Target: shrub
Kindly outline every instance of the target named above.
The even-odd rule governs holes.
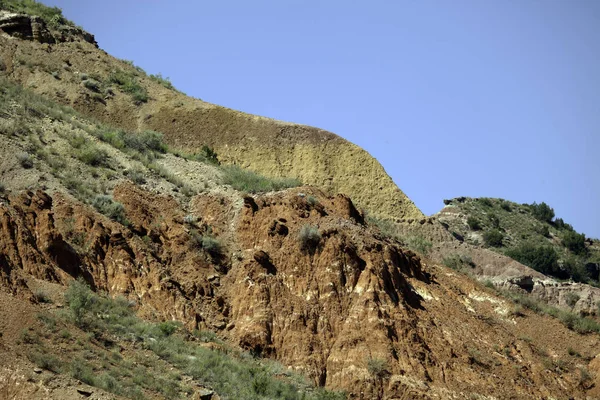
[[[500,207],[504,210],[508,212],[512,211],[510,203],[504,200],[502,200],[500,204]]]
[[[497,215],[493,213],[488,214],[488,218],[492,227],[497,228],[501,227],[500,226],[500,221]]]
[[[33,352],[28,354],[29,360],[34,363],[38,367],[50,371],[57,373],[61,372],[63,363],[58,358],[51,354],[37,352]]]
[[[299,238],[301,249],[306,250],[313,250],[317,248],[320,242],[322,237],[319,231],[318,227],[310,225],[304,225],[301,229],[299,234]]]
[[[537,245],[529,243],[524,243],[516,247],[506,251],[506,255],[546,275],[550,275],[564,279],[566,277],[558,267],[558,257],[554,249],[550,246]]]
[[[203,235],[201,242],[202,248],[212,256],[217,256],[222,254],[222,246],[220,241],[216,238],[212,236],[208,235]]]
[[[82,162],[88,165],[96,167],[99,166],[107,166],[109,158],[108,154],[105,150],[98,147],[91,143],[87,143],[85,146],[80,149],[77,153],[77,158]]]
[[[145,174],[143,170],[137,168],[133,168],[135,169],[128,170],[124,172],[126,176],[127,176],[135,183],[139,185],[145,184],[146,182]]]
[[[179,327],[180,327],[180,323],[172,321],[165,321],[158,324],[158,327],[164,336],[169,336],[176,332]]]
[[[155,75],[149,75],[149,78],[154,81],[160,84],[166,88],[168,89],[175,90],[174,86],[173,86],[168,77],[163,77],[161,73],[159,73]]]
[[[190,158],[197,161],[208,163],[215,165],[220,165],[220,161],[218,160],[218,156],[214,149],[206,145],[204,145],[199,153],[192,155]]]
[[[492,247],[501,247],[503,243],[504,235],[497,229],[493,229],[484,233],[483,238],[486,245]]]
[[[574,281],[579,282],[588,282],[590,278],[589,272],[586,268],[583,261],[576,256],[570,255],[563,260],[561,264],[562,270],[570,276]]]
[[[90,290],[88,285],[82,280],[76,280],[71,283],[65,293],[65,300],[69,307],[73,316],[75,323],[79,326],[85,325],[84,318],[88,310],[96,301],[96,295]]]
[[[384,377],[387,373],[387,364],[386,360],[378,358],[370,358],[367,362],[367,369],[370,375],[376,378],[380,379]]]
[[[0,194],[1,194],[5,193],[6,189],[6,188],[5,184],[0,182]]]
[[[409,236],[404,240],[409,248],[412,250],[425,256],[428,254],[432,247],[432,243],[421,236],[416,235],[414,236]]]
[[[92,204],[96,210],[115,221],[127,226],[127,221],[125,217],[124,205],[120,203],[113,200],[112,197],[105,195],[98,195],[93,200]]]
[[[564,222],[565,221],[561,218],[556,218],[554,222],[553,223],[555,227],[559,230],[561,230],[574,231],[573,227],[569,224]]]
[[[150,151],[155,151],[161,153],[166,153],[167,147],[163,140],[163,136],[161,133],[149,130],[147,130],[140,133],[131,133],[121,135],[125,146],[141,153],[146,153]]]
[[[237,190],[250,193],[259,193],[272,191],[276,191],[288,188],[300,186],[302,184],[299,180],[292,178],[268,178],[252,171],[243,169],[235,165],[221,167],[223,174],[223,183],[231,186]]]
[[[479,201],[482,205],[489,207],[493,207],[493,204],[491,199],[486,197],[482,197],[484,198],[480,198]]]
[[[576,293],[570,292],[566,294],[565,299],[565,300],[567,304],[570,308],[573,308],[580,299],[580,295]]]
[[[586,254],[585,238],[585,234],[579,234],[573,231],[568,231],[563,234],[562,240],[562,244],[571,251],[576,254]]]
[[[473,267],[475,266],[470,256],[461,254],[451,254],[443,259],[443,264],[452,269],[459,270],[466,266]]]
[[[87,79],[83,81],[83,85],[88,89],[94,92],[99,93],[100,91],[100,83],[97,81],[93,79]]]
[[[551,237],[550,236],[550,232],[548,226],[549,225],[544,224],[542,225],[541,225],[536,228],[536,232],[547,238]]]
[[[544,202],[538,204],[534,202],[534,203],[530,205],[531,210],[534,217],[539,220],[543,222],[551,223],[555,215],[554,210]]]
[[[145,88],[144,88],[138,83],[136,78],[133,73],[122,70],[117,70],[112,73],[109,77],[109,82],[114,84],[118,86],[122,91],[131,95],[135,103],[138,104],[144,103],[148,101],[148,94]]]
[[[472,216],[469,216],[467,220],[467,224],[471,230],[479,230],[482,228],[478,219]]]
[[[32,168],[34,164],[31,155],[27,153],[22,153],[16,156],[20,164],[23,168],[28,169]]]
[[[51,303],[51,300],[47,292],[42,289],[38,289],[33,292],[33,294],[35,299],[40,303]]]

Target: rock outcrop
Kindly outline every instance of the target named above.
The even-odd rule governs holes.
[[[13,37],[24,40],[30,40],[39,43],[53,44],[59,42],[83,40],[96,46],[97,44],[93,35],[78,27],[65,24],[61,24],[57,23],[53,29],[49,29],[47,25],[41,17],[37,16],[33,16],[0,10],[0,30]]]
[[[177,319],[191,328],[208,328],[258,354],[274,358],[310,376],[316,383],[347,391],[353,399],[396,398],[461,398],[475,393],[503,398],[537,398],[584,393],[570,373],[557,374],[542,369],[536,345],[518,338],[543,323],[538,339],[546,337],[554,353],[575,339],[582,352],[593,344],[560,325],[532,314],[521,324],[508,314],[509,303],[485,292],[470,279],[425,266],[416,255],[381,237],[362,222],[362,217],[346,195],[328,196],[321,191],[305,187],[275,194],[232,200],[214,195],[198,196],[191,202],[192,214],[185,213],[172,198],[146,192],[132,184],[121,184],[115,191],[115,198],[124,203],[130,228],[126,228],[61,195],[50,196],[42,191],[11,195],[0,203],[0,284],[19,296],[30,297],[27,276],[63,283],[81,276],[95,288],[129,297],[139,305],[139,313],[150,318]],[[221,240],[220,251],[212,252],[199,248],[198,235],[210,234]],[[306,225],[318,230],[317,239],[303,246],[302,231]],[[559,334],[564,340],[555,346],[550,337]],[[519,375],[510,385],[505,384],[513,374]],[[501,353],[495,350],[501,344],[506,349]],[[308,195],[319,200],[307,202]]]

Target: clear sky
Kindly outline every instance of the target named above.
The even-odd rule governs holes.
[[[43,0],[45,4],[61,6],[65,15],[95,35],[100,47],[116,57],[132,60],[150,73],[161,73],[186,94],[246,112],[327,129],[363,147],[381,162],[390,176],[424,213],[432,214],[442,209],[443,199],[460,196],[499,197],[522,203],[547,202],[559,216],[590,237],[600,237],[600,0],[349,0],[160,1],[154,0]]]

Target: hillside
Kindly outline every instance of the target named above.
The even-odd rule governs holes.
[[[564,289],[556,298],[559,309],[535,302],[520,291],[504,292],[509,278],[529,274],[551,288],[545,276],[476,241],[477,234],[464,226],[468,214],[481,219],[482,230],[488,229],[487,219],[500,203],[481,208],[477,200],[450,202],[441,214],[425,219],[366,152],[334,135],[317,129],[248,115],[186,97],[160,76],[149,76],[135,66],[99,51],[93,37],[62,17],[61,12],[30,1],[3,1],[0,6],[29,15],[0,12],[0,161],[0,364],[0,398],[17,399],[290,399],[485,399],[596,398],[600,396],[600,359],[597,348],[600,325],[591,294],[574,302]],[[503,232],[502,246],[519,246],[530,227],[510,225],[530,217],[526,208],[515,207],[494,226]],[[594,241],[576,254],[592,262],[597,245]],[[503,273],[506,279],[488,285],[471,277],[499,278]],[[557,238],[569,227],[548,227]],[[526,240],[542,240],[531,232]]]
[[[147,75],[142,69],[128,62],[114,58],[98,48],[93,36],[74,27],[59,16],[46,17],[58,21],[44,26],[42,21],[12,17],[5,13],[0,18],[0,27],[9,25],[12,36],[4,35],[0,38],[0,54],[5,76],[25,87],[65,105],[71,106],[83,114],[113,126],[132,131],[154,130],[164,134],[165,140],[173,149],[188,153],[196,153],[205,145],[215,149],[221,161],[227,164],[236,164],[271,177],[290,177],[325,188],[333,193],[340,192],[351,196],[359,206],[370,210],[379,216],[391,218],[420,218],[424,216],[392,181],[381,165],[364,150],[336,135],[316,128],[277,121],[236,111],[188,97],[174,89],[169,82],[160,76]],[[13,1],[6,4],[19,4],[24,2]],[[14,39],[22,37],[31,40]]]
[[[544,203],[538,204],[519,204],[502,199],[482,198],[458,198],[445,201],[446,205],[438,215],[438,219],[456,237],[470,244],[487,247],[494,251],[508,256],[527,265],[544,274],[560,279],[573,279],[574,281],[598,285],[600,266],[600,243],[574,231],[571,225],[554,216],[554,211]]]

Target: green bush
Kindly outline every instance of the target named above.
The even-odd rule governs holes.
[[[473,268],[475,265],[470,256],[461,254],[451,254],[443,259],[443,264],[452,269],[457,270],[462,270],[466,266]]]
[[[404,239],[404,241],[409,248],[414,251],[425,256],[427,256],[432,248],[433,244],[429,241],[423,237],[418,235],[409,236]]]
[[[469,216],[467,220],[467,224],[471,230],[479,230],[482,228],[480,223],[478,219],[472,216]]]
[[[492,199],[485,197],[478,199],[481,204],[487,207],[493,207]]]
[[[491,212],[488,216],[488,219],[492,227],[498,229],[496,228],[500,228],[500,220],[496,214],[492,213]]]
[[[305,250],[314,251],[318,246],[320,242],[322,237],[319,231],[318,227],[310,225],[304,225],[301,229],[298,236],[300,243],[301,249]]]
[[[114,220],[126,226],[128,223],[125,216],[125,212],[123,204],[120,203],[113,200],[112,197],[105,195],[98,195],[93,200],[92,204],[97,211]]]
[[[507,250],[506,255],[525,265],[526,265],[544,274],[554,276],[563,279],[567,277],[559,268],[558,263],[558,256],[552,246],[539,245],[528,243],[523,243],[517,247]]]
[[[101,166],[108,166],[108,162],[109,158],[108,154],[105,150],[98,147],[92,143],[88,143],[77,152],[77,158],[82,162],[88,165],[96,167]]]
[[[21,166],[26,169],[30,169],[34,167],[33,159],[30,154],[26,153],[22,153],[16,156]]]
[[[511,212],[512,209],[510,203],[508,201],[502,200],[500,204],[500,207],[504,210],[508,212]]]
[[[497,229],[491,229],[483,234],[483,238],[486,245],[492,247],[501,247],[503,244],[504,235]]]
[[[222,166],[221,169],[223,173],[223,183],[227,185],[231,185],[234,189],[245,192],[252,193],[261,193],[282,190],[288,188],[300,186],[302,184],[299,180],[292,178],[268,178],[252,171],[243,169],[235,165],[231,165],[229,166]]]
[[[163,77],[161,73],[159,73],[155,75],[149,75],[149,78],[154,81],[160,84],[166,88],[168,89],[175,90],[174,86],[173,86],[168,77]]]
[[[562,244],[573,253],[581,255],[585,254],[587,250],[585,243],[585,234],[579,234],[573,231],[566,231],[562,237]]]
[[[220,161],[218,160],[218,156],[214,149],[204,144],[200,152],[188,157],[193,160],[211,164],[216,165],[220,165]]]
[[[202,248],[212,256],[217,256],[222,254],[222,245],[220,241],[216,238],[212,236],[208,235],[204,235],[201,242]]]
[[[551,223],[555,215],[554,210],[544,202],[538,204],[534,202],[534,203],[530,205],[531,210],[534,217],[539,220],[543,222]]]
[[[149,130],[147,130],[140,133],[123,134],[122,139],[125,146],[141,153],[146,153],[150,151],[155,151],[159,153],[167,153],[167,147],[163,140],[163,136],[161,133]]]
[[[137,79],[133,73],[128,71],[120,70],[115,70],[109,77],[108,81],[113,84],[117,85],[122,91],[131,95],[135,103],[138,104],[144,103],[148,101],[148,94],[145,88],[144,88],[138,83]]]
[[[387,368],[387,364],[386,360],[378,358],[369,358],[367,362],[367,369],[370,375],[376,378],[380,379],[384,377],[388,373]]]
[[[573,226],[569,224],[564,222],[565,221],[561,218],[556,218],[554,222],[553,223],[555,227],[559,230],[561,230],[574,231]]]

